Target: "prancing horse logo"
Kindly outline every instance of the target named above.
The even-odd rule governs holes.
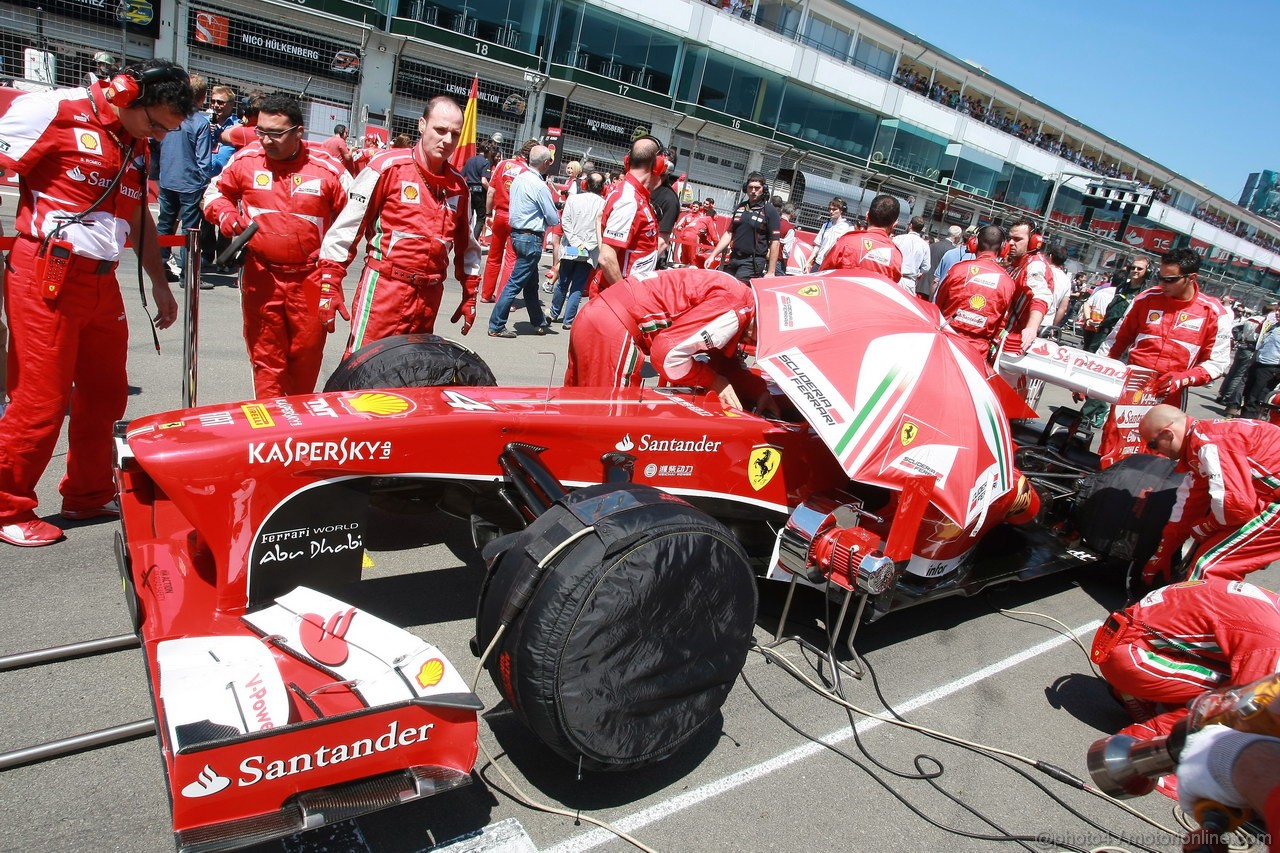
[[[759,491],[769,483],[780,466],[781,458],[781,452],[779,448],[767,445],[760,445],[752,449],[749,460],[748,480],[754,490]]]

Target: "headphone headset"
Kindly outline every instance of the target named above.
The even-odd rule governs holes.
[[[750,173],[742,186],[742,192],[747,194],[750,183],[758,181],[764,186],[763,195],[766,200],[770,197],[769,187],[763,176],[757,172]]]
[[[1028,239],[1028,254],[1036,252],[1044,246],[1044,239],[1041,234],[1031,229]]]
[[[965,248],[968,252],[976,256],[978,253],[978,239],[976,234],[966,238]],[[1004,260],[1008,256],[1011,246],[1009,239],[1004,239],[997,250],[997,256],[1000,260]],[[1038,235],[1033,235],[1034,239],[1041,241],[1034,244],[1037,249],[1043,239]]]
[[[129,107],[141,97],[147,86],[164,82],[178,82],[189,83],[189,76],[182,66],[167,64],[147,69],[140,72],[128,68],[115,76],[104,87],[104,97],[114,106],[121,108]]]
[[[667,149],[661,141],[652,135],[646,134],[631,140],[632,151],[636,143],[642,140],[650,140],[657,144],[658,148],[652,169],[652,174],[656,177],[661,177],[674,167],[674,158],[667,157]],[[626,170],[630,170],[630,153],[624,156],[623,165]]]

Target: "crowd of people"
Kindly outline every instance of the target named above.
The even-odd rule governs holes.
[[[418,140],[357,157],[341,124],[324,143],[308,142],[299,99],[287,94],[254,95],[244,120],[232,121],[233,90],[214,86],[211,116],[204,115],[205,81],[168,62],[152,60],[70,91],[21,95],[0,118],[0,167],[17,173],[23,186],[4,293],[13,346],[8,408],[0,419],[0,541],[30,548],[62,540],[62,529],[37,515],[36,485],[47,468],[67,411],[69,443],[60,514],[69,520],[118,516],[111,460],[112,425],[125,414],[128,333],[115,272],[128,237],[151,286],[155,327],[166,328],[178,317],[170,280],[187,267],[167,270],[155,237],[162,231],[208,224],[222,241],[243,241],[242,325],[257,398],[313,392],[327,335],[348,320],[346,354],[390,335],[434,332],[448,276],[459,283],[462,298],[450,318],[465,336],[477,320],[477,303],[493,302],[487,335],[509,340],[513,302],[521,296],[534,334],[546,334],[554,321],[571,330],[565,385],[635,387],[646,358],[664,381],[709,389],[728,407],[776,415],[779,403],[740,357],[757,335],[754,278],[785,273],[797,242],[791,207],[770,192],[765,175],[751,172],[722,232],[711,200],[680,207],[675,156],[653,135],[637,134],[614,181],[591,163],[572,163],[562,186],[550,182],[554,153],[533,138],[504,160],[497,135],[466,162],[454,165],[464,111],[449,97],[432,98],[418,122]],[[1173,459],[1187,476],[1159,545],[1137,579],[1150,593],[1113,617],[1095,639],[1093,656],[1142,733],[1166,732],[1189,696],[1280,668],[1280,598],[1245,581],[1280,550],[1280,427],[1257,419],[1280,381],[1280,315],[1274,302],[1256,314],[1209,296],[1199,287],[1200,255],[1178,248],[1153,261],[1141,256],[1119,265],[1110,284],[1090,293],[1075,316],[1087,334],[1084,347],[1150,371],[1155,400],[1137,425],[1102,414],[1102,465],[1145,451]],[[1073,287],[1061,248],[1048,244],[1032,219],[949,232],[931,245],[918,216],[899,235],[900,200],[883,193],[869,202],[865,223],[850,222],[845,201],[833,197],[807,269],[856,273],[884,283],[896,298],[929,300],[982,369],[994,369],[1001,352],[1017,357],[1068,316]],[[1223,400],[1234,419],[1200,420],[1186,414],[1187,390],[1224,377]],[[145,201],[149,139],[160,142],[160,230]],[[548,245],[554,253],[550,312],[542,307],[539,266]],[[363,247],[363,266],[349,308],[342,281]],[[114,178],[105,189],[78,177],[85,165]],[[477,237],[490,232],[487,261]]]

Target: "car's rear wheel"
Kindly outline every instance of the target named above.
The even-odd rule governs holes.
[[[324,388],[325,392],[394,388],[456,386],[493,386],[498,383],[492,371],[480,355],[458,343],[433,334],[415,334],[390,337],[373,342],[348,356],[330,376]],[[372,505],[386,512],[417,515],[435,510],[439,505],[442,486],[436,483],[396,478],[381,478],[375,482],[371,496]]]
[[[1173,508],[1177,491],[1185,475],[1176,471],[1174,461],[1161,456],[1138,454],[1124,458],[1114,465],[1091,476],[1081,490],[1075,521],[1084,543],[1092,550],[1112,562],[1141,565],[1154,553]]]

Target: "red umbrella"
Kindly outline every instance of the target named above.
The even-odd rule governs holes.
[[[937,478],[932,503],[963,528],[982,518],[991,504],[1016,484],[1008,419],[988,381],[989,372],[957,342],[934,305],[922,301],[880,277],[831,273],[754,280],[758,304],[757,361],[806,417],[852,479],[896,489],[921,473]]]

